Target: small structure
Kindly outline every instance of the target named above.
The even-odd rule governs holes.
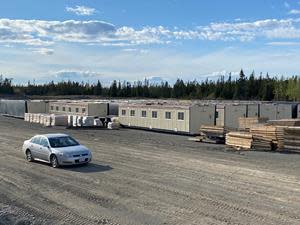
[[[199,134],[199,129],[201,125],[214,125],[215,121],[215,105],[187,104],[177,103],[179,104],[171,103],[162,103],[158,102],[156,103],[152,102],[150,103],[124,103],[119,106],[119,120],[121,125],[129,127],[146,129],[162,131],[173,132],[188,134]]]
[[[85,116],[89,116],[106,117],[108,114],[109,108],[108,110],[109,104],[110,103],[95,102],[75,101],[67,101],[63,100],[65,101],[60,101],[50,102],[49,105],[49,113],[52,114],[57,114],[61,115],[65,114],[72,115]]]

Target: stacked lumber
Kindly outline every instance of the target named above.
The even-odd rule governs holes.
[[[269,125],[282,126],[300,126],[300,119],[282,119],[280,120],[269,120],[268,123]]]
[[[299,152],[300,154],[300,126],[296,126],[298,127],[288,127],[284,129],[284,149]]]
[[[262,126],[256,126],[251,128],[250,131],[251,134],[256,137],[260,137],[260,138],[271,142],[275,149],[283,149],[283,140],[284,130],[285,126],[284,126],[264,125]]]
[[[271,146],[271,141],[268,139],[258,136],[256,136],[248,132],[228,132],[226,136],[226,145],[227,145],[234,148],[238,150],[251,150],[268,151],[272,150]]]
[[[226,131],[224,127],[218,126],[212,126],[202,125],[200,128],[200,137],[203,142],[214,143],[225,143],[225,137]]]
[[[261,117],[240,117],[239,120],[239,129],[245,131],[249,131],[250,129],[251,128],[258,125],[259,124],[263,124],[267,122],[268,120],[268,118],[263,117],[259,118]]]
[[[230,132],[226,134],[226,145],[227,145],[234,148],[238,150],[244,149],[245,150],[249,150],[252,148],[252,144],[253,138],[252,134],[251,134],[247,132]]]

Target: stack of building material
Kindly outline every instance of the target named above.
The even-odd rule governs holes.
[[[120,124],[119,119],[118,117],[112,117],[111,120],[112,121],[108,123],[107,126],[108,129],[119,129],[120,128]]]
[[[43,125],[47,127],[51,126],[52,118],[50,115],[44,115]]]
[[[292,151],[295,151],[300,153],[300,126],[297,126],[293,127],[288,127],[284,129],[284,149]]]
[[[68,115],[68,127],[72,127],[73,125],[73,115]]]
[[[282,119],[280,120],[269,120],[268,123],[269,125],[282,126],[300,126],[300,119]]]
[[[77,121],[78,117],[77,119],[78,116],[73,115],[72,118],[73,118],[72,121],[72,125],[73,127],[77,127]]]
[[[200,137],[198,138],[202,139],[203,142],[218,143],[225,143],[225,135],[226,131],[224,127],[218,126],[212,126],[202,125],[200,128]]]
[[[82,126],[86,127],[90,127],[94,125],[94,117],[90,116],[84,116],[82,120]]]
[[[268,118],[262,117],[264,118],[256,117],[240,117],[239,120],[239,129],[243,131],[249,131],[250,129],[251,128],[258,125],[259,124],[263,124],[267,122]]]
[[[98,126],[103,126],[103,125],[100,119],[99,118],[95,118],[97,119],[94,119],[94,126],[100,127]]]
[[[226,134],[226,145],[227,145],[234,148],[238,150],[244,149],[245,150],[249,150],[252,148],[252,144],[253,138],[252,134],[251,134],[247,132],[230,132]]]
[[[271,141],[265,138],[258,136],[256,136],[248,132],[230,132],[226,134],[226,145],[227,145],[234,148],[238,150],[251,150],[268,151],[272,150],[271,146]]]
[[[67,126],[68,124],[68,116],[66,115],[59,115],[51,114],[52,122],[51,120],[51,125],[54,126]]]
[[[272,148],[277,149],[283,149],[283,142],[284,126],[265,125],[263,126],[257,126],[253,127],[250,129],[250,133],[257,137],[260,137],[267,141],[270,141],[273,145],[274,147]]]
[[[83,120],[82,116],[76,116],[77,123],[77,127],[81,127],[82,125],[82,120]]]
[[[29,113],[25,113],[24,116],[24,121],[29,122],[30,113],[29,115]]]

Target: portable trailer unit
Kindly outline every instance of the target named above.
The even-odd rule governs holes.
[[[264,103],[260,104],[260,117],[265,117],[269,119],[270,120],[276,120],[277,118],[277,105],[273,103]]]
[[[26,102],[23,100],[7,100],[3,99],[1,100],[0,101],[0,113],[3,114],[18,117],[24,118],[24,117],[26,110]]]
[[[49,101],[39,100],[31,100],[27,101],[27,113],[49,113]]]
[[[248,104],[247,107],[247,115],[245,116],[250,117],[258,117],[260,116],[259,109],[259,104]]]
[[[57,101],[55,102],[50,102],[49,105],[49,113],[56,114],[61,114],[59,115],[65,114],[83,116],[93,116],[104,117],[108,115],[108,103],[93,102],[75,101]]]
[[[282,119],[291,119],[293,116],[293,105],[289,103],[280,103],[282,104],[277,104],[277,111],[276,118],[277,120]]]
[[[234,105],[229,104],[225,106],[225,115],[224,113],[225,119],[225,126],[226,128],[231,130],[235,130],[239,128],[239,118],[242,117],[246,117],[247,111],[247,105],[243,104],[240,104]]]
[[[149,104],[142,104],[124,104],[119,106],[119,118],[121,126],[136,128],[161,131],[168,132],[172,132],[188,134],[198,134],[201,125],[214,125],[215,117],[215,106],[203,105],[187,105],[157,104],[153,103]]]

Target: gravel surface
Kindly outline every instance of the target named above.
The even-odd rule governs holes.
[[[146,224],[193,225],[212,224],[277,224],[300,224],[300,155],[265,152],[245,152],[239,153],[227,150],[224,146],[189,142],[185,136],[173,135],[127,129],[115,130],[67,130],[63,128],[45,128],[36,124],[30,124],[20,120],[0,116],[0,225],[15,224],[21,225],[34,224],[70,224],[74,225],[111,224],[137,225]],[[25,161],[21,148],[23,141],[38,133],[67,132],[93,151],[93,162],[86,166],[76,166],[54,169],[43,163],[29,163]]]

